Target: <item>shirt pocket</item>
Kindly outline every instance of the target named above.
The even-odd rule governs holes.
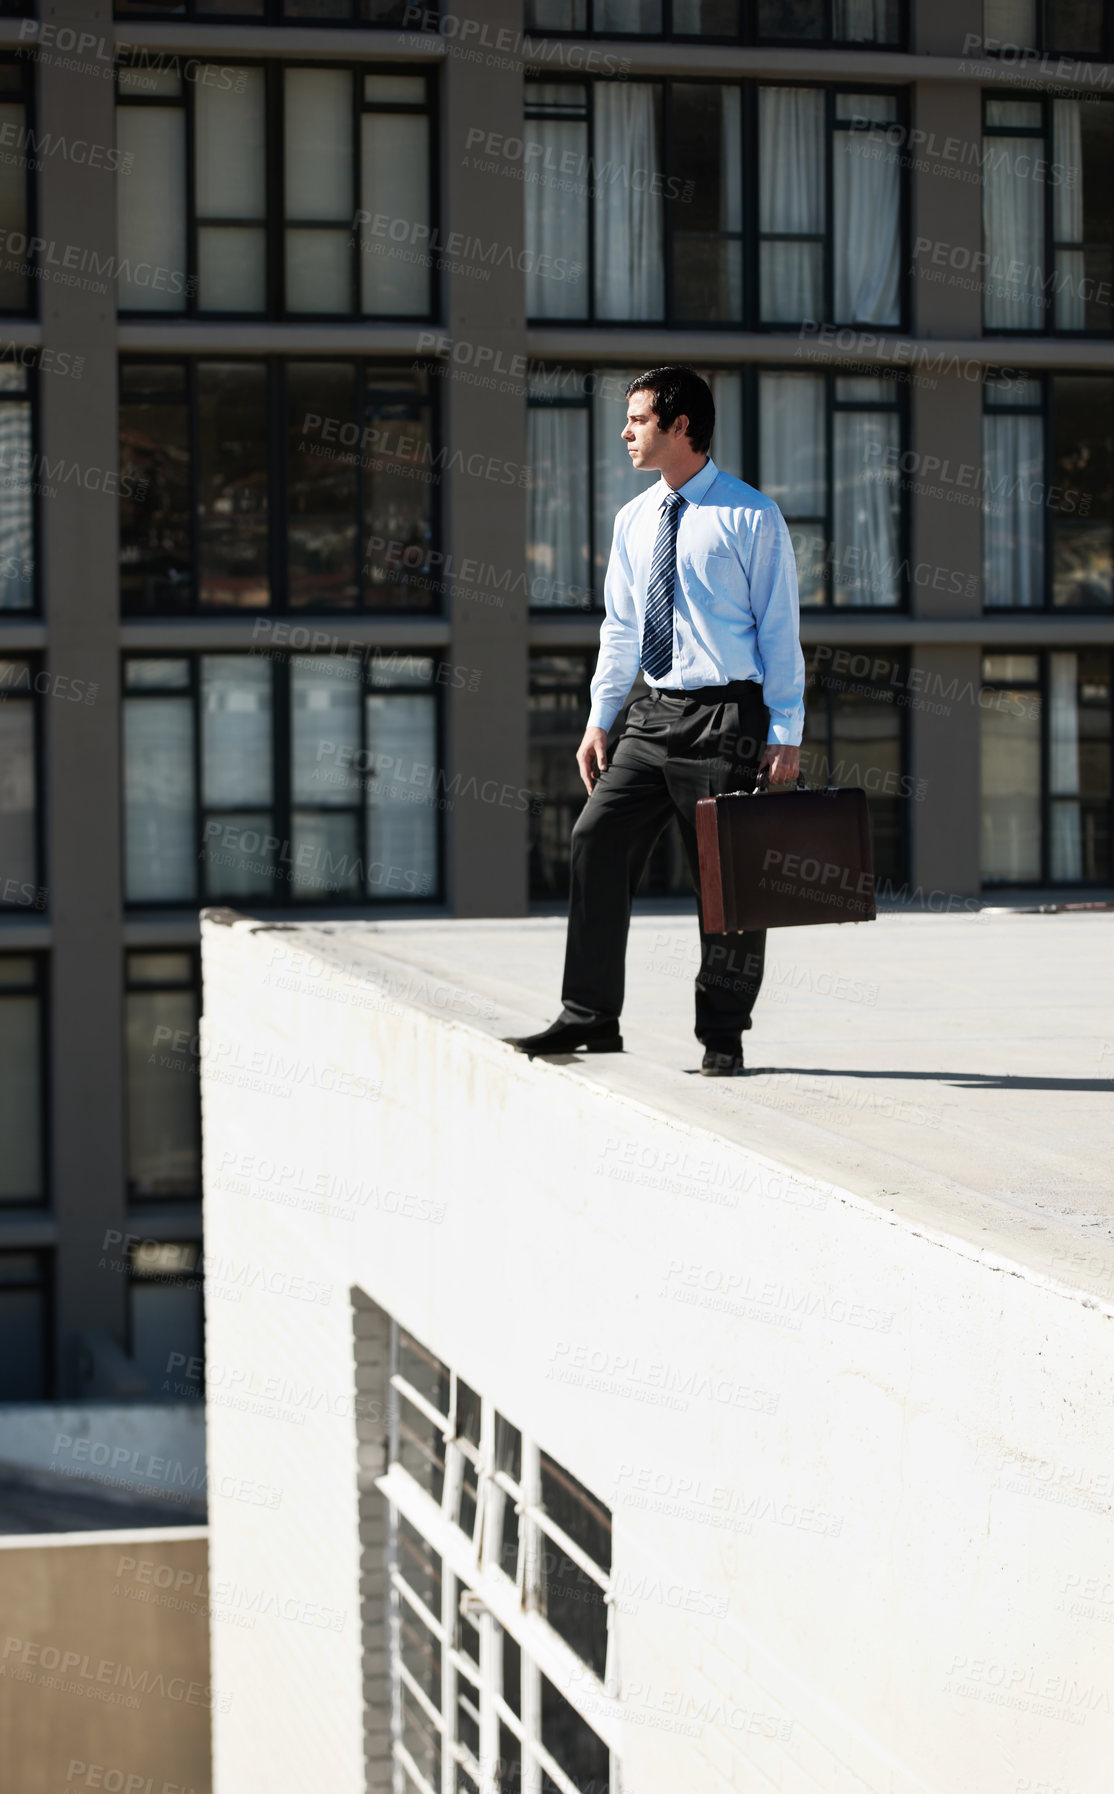
[[[701,608],[716,616],[737,618],[746,607],[747,582],[737,556],[728,548],[700,548],[693,552],[689,560],[690,579],[689,590],[693,602]]]

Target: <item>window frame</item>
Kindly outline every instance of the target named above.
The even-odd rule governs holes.
[[[116,305],[119,322],[286,322],[325,326],[331,324],[423,324],[437,321],[441,307],[437,256],[430,251],[426,310],[421,313],[362,312],[359,308],[361,272],[359,238],[350,221],[350,288],[354,308],[345,312],[297,311],[286,306],[285,254],[287,230],[307,227],[287,217],[285,191],[286,71],[341,71],[352,80],[352,170],[354,213],[361,208],[361,119],[366,112],[390,112],[425,117],[429,155],[429,210],[432,240],[436,240],[440,214],[439,90],[435,73],[428,65],[371,63],[342,58],[312,61],[295,57],[222,57],[215,48],[199,61],[231,70],[261,69],[264,91],[264,218],[247,222],[264,232],[264,306],[258,310],[224,310],[201,307],[198,238],[200,226],[196,196],[196,81],[182,79],[180,95],[122,93],[115,85],[115,108],[180,109],[184,115],[185,147],[183,206],[186,244],[185,305],[172,311]],[[425,103],[368,103],[364,94],[364,76],[375,71],[424,80]],[[337,222],[313,220],[312,227],[339,229]],[[143,62],[130,62],[122,67],[142,71]],[[235,22],[221,14],[220,23]],[[237,222],[230,219],[218,222],[232,226]]]
[[[901,702],[900,692],[908,692],[909,651],[904,646],[869,649],[872,659],[884,652],[892,665],[903,674],[893,706],[898,720],[897,737],[899,768],[899,790],[894,796],[900,823],[900,852],[895,874],[879,880],[877,896],[891,896],[896,881],[898,895],[911,887],[912,833],[909,805],[915,801],[915,790],[908,788],[912,775],[911,702]],[[820,750],[828,768],[826,783],[839,768],[835,747],[837,728],[836,706],[841,693],[825,682],[821,673],[815,701],[807,703],[812,668],[810,660],[821,644],[812,644],[804,650],[806,671],[806,718],[815,717],[822,708],[824,719],[823,745]],[[806,738],[802,745],[802,777],[816,789],[820,787],[817,779],[810,776],[809,759],[820,745]],[[869,812],[873,793],[866,793]],[[884,792],[876,795],[885,799],[890,795]]]
[[[389,398],[390,388],[377,389],[372,377],[376,371],[414,374],[415,359],[317,351],[313,353],[272,355],[121,353],[117,366],[118,409],[130,402],[122,392],[124,369],[139,366],[177,366],[185,371],[184,397],[166,395],[134,402],[186,405],[191,571],[187,603],[175,608],[129,608],[121,590],[120,621],[137,622],[149,618],[282,618],[335,620],[339,628],[347,620],[443,618],[448,610],[445,591],[431,590],[432,604],[420,609],[362,603],[349,607],[291,605],[288,542],[288,370],[291,365],[351,366],[355,371],[357,412],[362,416],[378,392]],[[247,364],[260,365],[264,369],[267,491],[267,581],[270,602],[260,606],[202,604],[200,600],[201,520],[199,499],[200,453],[198,370],[203,366]],[[436,452],[443,446],[442,393],[436,364],[422,360],[427,389],[424,395],[414,390],[426,416],[429,439]],[[358,455],[355,464],[356,496],[353,514],[357,530],[356,579],[362,596],[375,588],[362,577],[366,558],[365,529],[365,470]],[[443,548],[445,501],[442,479],[430,480],[429,555]],[[118,539],[118,564],[123,552],[123,539]]]
[[[136,1357],[137,1332],[135,1317],[134,1295],[137,1288],[154,1285],[172,1288],[180,1287],[195,1291],[199,1298],[199,1315],[201,1336],[204,1340],[205,1298],[204,1259],[203,1241],[199,1234],[187,1238],[181,1237],[189,1228],[182,1228],[177,1235],[167,1239],[132,1241],[127,1251],[125,1340],[127,1353],[134,1361]],[[136,1265],[137,1254],[149,1245],[181,1247],[195,1252],[195,1265],[188,1271],[143,1273]],[[190,1404],[203,1402],[205,1393],[205,1359],[202,1351],[191,1357],[189,1369],[195,1361],[201,1365],[197,1380],[197,1393],[191,1397],[173,1396],[167,1399]],[[163,1399],[160,1393],[152,1391],[147,1400],[157,1404]],[[171,1373],[167,1368],[163,1380],[169,1379]]]
[[[38,1047],[37,1080],[39,1113],[38,1122],[38,1146],[41,1171],[41,1195],[23,1201],[7,1200],[0,1202],[0,1214],[23,1215],[41,1214],[53,1208],[53,1133],[51,1107],[51,1012],[48,956],[42,951],[20,951],[13,942],[0,953],[0,965],[12,958],[31,960],[31,982],[23,987],[9,987],[0,980],[0,1004],[6,997],[32,994],[38,1001]]]
[[[773,362],[702,365],[701,373],[735,374],[740,380],[741,440],[736,450],[744,481],[763,491],[759,458],[761,374],[807,374],[824,380],[826,481],[826,510],[824,519],[826,603],[801,605],[802,618],[847,616],[856,619],[909,615],[911,599],[911,512],[905,480],[899,471],[897,482],[900,505],[898,530],[899,602],[893,605],[834,605],[831,600],[831,554],[833,542],[835,416],[840,412],[868,412],[884,410],[897,416],[899,462],[910,442],[909,382],[900,371],[880,366],[866,377],[888,381],[894,391],[893,405],[882,407],[876,401],[836,399],[836,380],[863,377],[862,369],[851,372],[841,366]],[[584,390],[585,382],[597,374],[608,374],[611,362],[592,366],[554,361],[538,362],[539,375],[576,374],[582,388],[574,397],[527,395],[527,409],[588,409],[588,461],[584,476],[588,483],[588,565],[593,581],[591,606],[529,605],[530,622],[553,622],[556,618],[601,619],[605,613],[603,589],[595,583],[595,554],[601,534],[595,514],[595,478],[596,444],[593,392]],[[713,435],[711,458],[716,459],[716,440]]]
[[[1024,138],[1039,146],[1041,155],[1051,168],[1054,160],[1054,129],[1052,107],[1056,97],[1078,97],[1079,102],[1114,106],[1114,95],[1101,97],[1085,91],[1076,96],[1030,89],[981,88],[980,125],[980,151],[988,139]],[[985,323],[986,294],[980,309],[981,332],[985,338],[1011,340],[1038,337],[1074,342],[1107,342],[1114,336],[1114,235],[1109,244],[1098,246],[1110,252],[1112,263],[1110,322],[1106,329],[1070,329],[1056,323],[1056,256],[1058,248],[1084,251],[1097,246],[1084,242],[1059,244],[1055,237],[1055,183],[1047,180],[1041,183],[1043,194],[1041,244],[1046,290],[1041,300],[1043,323],[1013,327]],[[986,116],[988,102],[1009,100],[1041,105],[1041,126],[987,125]],[[984,215],[980,215],[980,249],[988,255]],[[1114,34],[1113,13],[1107,27]]]
[[[0,1249],[0,1290],[31,1287],[41,1292],[42,1304],[43,1395],[21,1398],[29,1403],[50,1401],[55,1393],[57,1370],[56,1330],[56,1308],[54,1276],[54,1252],[45,1248],[9,1245]],[[34,1283],[10,1282],[4,1276],[5,1262],[12,1257],[32,1257],[36,1262],[37,1278]]]
[[[1062,892],[1092,892],[1106,889],[1114,875],[1114,647],[1099,645],[1098,651],[1107,653],[1111,690],[1111,727],[1109,747],[1109,794],[1106,800],[1110,862],[1108,878],[1068,880],[1054,878],[1051,871],[1052,822],[1054,807],[1065,799],[1051,792],[1051,740],[1050,655],[1055,652],[1086,652],[1086,645],[1061,650],[1054,646],[1015,643],[1008,646],[980,646],[980,705],[982,692],[1018,692],[1035,694],[1040,703],[1040,789],[1039,812],[1041,836],[1039,877],[1032,879],[987,878],[980,868],[980,887],[984,892],[1047,889]],[[993,678],[983,676],[982,660],[988,655],[1037,657],[1038,667],[1036,680]]]
[[[280,0],[262,0],[260,11],[237,13],[207,9],[196,0],[181,0],[173,9],[158,6],[136,7],[115,6],[113,16],[118,23],[188,23],[209,27],[222,25],[316,29],[357,29],[398,31],[404,27],[400,23],[353,16],[358,10],[358,0],[353,0],[346,15],[337,14],[327,17],[305,14],[286,14]],[[427,16],[438,11],[438,0],[422,0],[423,11]],[[405,29],[433,30],[424,17],[421,23]],[[32,0],[25,0],[30,13]]]
[[[611,1754],[611,1785],[616,1785],[620,1731],[614,1702],[607,1693],[616,1675],[616,1633],[612,1595],[613,1567],[605,1573],[543,1509],[540,1483],[541,1446],[520,1428],[520,1475],[517,1481],[497,1464],[496,1423],[507,1417],[483,1396],[479,1447],[460,1434],[458,1392],[462,1379],[447,1364],[439,1367],[449,1375],[448,1413],[441,1411],[399,1371],[402,1326],[391,1318],[388,1393],[389,1436],[386,1471],[374,1481],[389,1505],[388,1581],[391,1592],[390,1638],[394,1760],[423,1794],[434,1794],[402,1743],[399,1713],[402,1687],[416,1699],[440,1738],[443,1772],[454,1764],[482,1785],[479,1762],[455,1736],[459,1678],[463,1677],[478,1695],[481,1754],[486,1754],[505,1727],[563,1794],[576,1794],[576,1786],[542,1743],[541,1683],[544,1676]],[[548,1536],[602,1588],[607,1626],[607,1667],[603,1681],[545,1618],[541,1543]],[[403,1467],[399,1457],[399,1400],[416,1407],[445,1442],[445,1472],[439,1502]],[[439,1712],[402,1663],[398,1614],[403,1603],[415,1610],[442,1649],[441,1704]],[[442,1612],[434,1616],[400,1569],[397,1545],[399,1515],[441,1560]],[[467,1534],[453,1517],[465,1461],[476,1469],[478,1498],[473,1534]],[[503,1696],[502,1645],[504,1632],[519,1649],[521,1713],[515,1713]],[[515,1580],[502,1568],[502,1511],[507,1500],[513,1501],[520,1520]],[[479,1669],[456,1645],[456,1615],[469,1609],[479,1632]]]
[[[835,37],[834,32],[834,0],[824,0],[826,30],[816,37],[788,37],[760,33],[758,26],[758,0],[738,0],[739,29],[731,33],[685,33],[673,29],[673,0],[662,0],[662,29],[656,32],[618,32],[613,28],[596,28],[593,23],[593,0],[585,0],[587,12],[586,24],[581,30],[535,27],[527,24],[524,28],[527,37],[655,42],[660,41],[694,44],[744,45],[776,48],[783,47],[806,51],[838,49],[885,53],[901,52],[909,48],[909,0],[898,0],[899,34],[896,40],[884,42]]]
[[[996,47],[989,47],[986,38],[981,36],[977,54],[981,56],[1001,58],[1007,51],[1028,50],[1037,53],[1098,62],[1114,61],[1114,15],[1108,3],[1103,6],[1102,43],[1098,51],[1088,51],[1063,47],[1055,49],[1049,44],[1047,0],[1034,0],[1036,15],[1036,42],[1032,45],[1020,45],[1004,40],[990,40]],[[981,24],[985,31],[985,16]]]
[[[38,183],[33,170],[34,157],[28,153],[24,170],[24,200],[26,223],[27,251],[24,258],[32,271],[25,277],[26,301],[22,308],[0,308],[0,319],[37,320],[41,315],[39,288],[44,284],[36,276],[41,262],[38,253],[29,253],[32,242],[38,234],[39,200]],[[0,62],[16,70],[19,77],[18,102],[23,108],[23,130],[29,140],[37,131],[37,84],[34,78],[34,65],[26,56],[5,54],[0,58]],[[38,10],[31,0],[26,0],[21,10],[7,14],[11,18],[35,18]],[[0,100],[10,97],[0,94]],[[37,407],[33,405],[33,418]]]
[[[1041,483],[1046,496],[1050,486],[1049,470],[1053,464],[1055,381],[1058,377],[1073,377],[1085,372],[1091,378],[1105,379],[1109,388],[1108,411],[1114,440],[1114,374],[1104,369],[1040,368],[1023,370],[1024,378],[1036,381],[1040,388],[1039,406],[1026,405],[992,406],[987,403],[996,376],[1018,371],[989,366],[984,370],[982,416],[1039,416],[1041,420]],[[1009,606],[987,603],[985,556],[980,572],[983,615],[988,618],[1022,617],[1111,619],[1114,615],[1114,516],[1110,523],[1112,570],[1111,602],[1092,606],[1056,606],[1053,601],[1055,562],[1053,513],[1049,513],[1045,528],[1042,555],[1041,583],[1042,603],[1034,606]],[[980,451],[982,472],[985,480],[986,460],[985,442]]]
[[[34,871],[33,883],[37,901],[31,904],[4,901],[3,886],[0,882],[0,917],[18,915],[29,909],[44,916],[50,907],[49,887],[43,878],[46,865],[45,766],[45,726],[41,693],[36,680],[43,670],[43,654],[39,652],[5,648],[0,634],[0,663],[24,662],[29,671],[30,688],[25,695],[13,689],[10,693],[0,681],[0,701],[7,703],[27,703],[30,709],[30,731],[34,793],[33,836]],[[20,611],[14,614],[22,618],[30,613]]]
[[[125,914],[177,914],[201,905],[229,903],[232,897],[206,891],[205,821],[225,815],[243,815],[244,804],[206,805],[203,793],[201,705],[201,661],[206,658],[258,659],[254,650],[213,645],[202,649],[124,649],[121,658],[121,701],[118,727],[122,785],[127,776],[126,715],[129,697],[189,699],[192,736],[193,822],[196,874],[193,894],[164,899],[130,898],[127,883],[127,808],[125,791],[121,793],[120,872]],[[446,724],[440,669],[447,664],[441,650],[434,648],[395,649],[361,645],[360,721],[361,753],[368,756],[366,698],[377,691],[428,696],[433,707],[435,764],[444,767]],[[375,897],[360,886],[356,891],[294,898],[294,880],[274,878],[269,891],[250,895],[253,910],[311,917],[323,908],[353,918],[365,910],[375,914],[390,904],[431,908],[446,901],[445,809],[436,796],[432,803],[436,878],[429,892],[392,890]],[[270,742],[271,804],[272,828],[284,848],[292,848],[294,810],[315,808],[295,802],[292,793],[292,661],[319,658],[310,648],[267,649],[262,656],[272,666]],[[127,664],[146,660],[187,662],[188,677],[186,686],[147,687],[129,693],[126,683]],[[432,661],[431,682],[374,687],[367,672],[379,657]],[[368,849],[368,805],[362,798],[355,806],[358,818],[357,864],[367,867],[374,863]],[[319,806],[329,813],[345,809],[339,806]]]
[[[806,321],[895,337],[908,334],[911,323],[911,181],[905,158],[899,164],[899,320],[894,324],[837,323],[834,317],[835,263],[834,236],[834,141],[836,132],[854,130],[852,122],[835,120],[837,93],[865,93],[896,101],[896,126],[905,133],[909,127],[909,85],[849,79],[841,82],[740,76],[730,80],[703,76],[654,76],[636,77],[639,85],[656,87],[660,95],[659,152],[662,178],[663,316],[659,319],[598,317],[596,294],[596,188],[589,182],[586,198],[587,240],[586,286],[588,303],[586,317],[572,318],[527,314],[526,328],[594,331],[697,330],[709,336],[746,333],[772,335],[799,332]],[[759,96],[761,88],[807,88],[824,94],[824,154],[825,228],[823,238],[824,317],[820,319],[764,321],[760,315],[760,264],[762,241],[780,239],[761,234],[757,180],[750,180],[741,230],[715,233],[719,240],[741,240],[741,316],[731,319],[693,319],[677,315],[675,304],[674,247],[678,209],[684,202],[669,190],[682,176],[672,165],[672,90],[676,87],[736,88],[740,94],[740,167],[757,175],[760,151]],[[586,122],[588,167],[595,168],[595,90],[601,83],[599,77],[546,72],[529,74],[525,84],[523,110],[524,136],[535,114],[527,110],[531,85],[582,87],[588,91]]]
[[[196,1208],[199,1216],[202,1197],[201,1157],[200,1054],[198,1058],[194,1115],[198,1170],[196,1193],[187,1196],[159,1194],[145,1195],[137,1191],[132,1181],[130,1159],[130,1070],[127,1055],[128,997],[145,992],[188,991],[195,997],[195,1016],[198,1023],[201,1015],[201,967],[199,946],[126,946],[123,954],[124,1042],[125,1058],[123,1079],[126,1199],[129,1207],[144,1210],[156,1205],[164,1207],[181,1205]],[[161,953],[180,955],[189,959],[189,977],[181,980],[137,981],[132,976],[131,966],[134,958]]]

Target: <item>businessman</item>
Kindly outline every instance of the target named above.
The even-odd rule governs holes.
[[[712,392],[691,368],[666,365],[631,381],[624,437],[634,469],[660,476],[617,514],[605,588],[605,611],[588,721],[576,758],[589,797],[572,831],[570,903],[561,1015],[548,1029],[509,1043],[529,1054],[618,1051],[631,902],[651,850],[672,817],[677,817],[697,895],[702,955],[696,979],[696,1036],[704,1046],[702,1073],[713,1077],[744,1072],[743,1039],[762,980],[765,931],[719,936],[705,932],[700,904],[695,809],[698,799],[752,786],[761,767],[774,785],[796,781],[803,721],[804,662],[800,647],[796,570],[788,529],[774,501],[716,467],[709,453],[715,418]],[[607,735],[641,667],[649,691],[630,706],[625,730],[610,754]]]

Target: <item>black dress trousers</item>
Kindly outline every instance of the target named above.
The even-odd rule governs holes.
[[[673,816],[677,817],[697,897],[702,956],[696,979],[696,1034],[706,1047],[727,1051],[748,1027],[763,974],[765,930],[720,936],[705,932],[700,904],[695,808],[699,799],[753,786],[770,719],[757,682],[741,681],[674,694],[656,688],[630,706],[626,726],[572,831],[571,882],[562,1019],[580,1021],[619,1018],[624,998],[626,950],[632,899],[653,846]]]

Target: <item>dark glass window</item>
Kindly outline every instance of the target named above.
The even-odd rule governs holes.
[[[0,1402],[44,1401],[49,1398],[51,1384],[48,1285],[48,1260],[44,1254],[30,1251],[4,1251],[0,1253]]]
[[[607,1614],[603,1587],[547,1533],[542,1538],[545,1610],[549,1623],[601,1679],[605,1675],[607,1647]],[[575,1477],[543,1452],[540,1457],[542,1507],[559,1528],[604,1572],[611,1570],[611,1514]]]
[[[32,108],[30,78],[34,63],[8,56],[0,59],[0,140],[5,152],[0,162],[0,313],[27,314],[36,311],[35,250],[31,245],[32,225],[33,170],[38,166],[34,152],[34,116]],[[17,2],[6,9],[9,17],[31,17],[34,7]]]
[[[45,910],[48,895],[38,879],[41,860],[41,819],[38,800],[38,764],[39,698],[35,688],[39,665],[35,657],[15,656],[0,659],[0,910],[24,912]],[[75,681],[75,696],[82,695]]]
[[[42,959],[37,955],[7,953],[0,955],[0,1205],[15,1207],[39,1205],[46,1197],[45,1085],[46,1061],[44,1034],[46,1012]]]
[[[607,1746],[544,1675],[541,1679],[542,1705],[542,1743],[561,1769],[572,1781],[580,1794],[610,1794],[610,1759]],[[543,1789],[559,1794],[557,1785],[543,1773]]]
[[[1105,374],[1022,375],[1015,371],[988,375],[984,388],[984,603],[988,609],[1040,609],[1109,612],[1114,603],[1114,379]]]
[[[198,1018],[200,982],[196,954],[189,950],[129,951],[126,956],[126,1082],[128,1129],[128,1189],[131,1200],[201,1200]]]
[[[148,1384],[148,1399],[160,1403],[202,1399],[204,1348],[201,1243],[146,1239],[133,1245],[130,1252],[129,1300],[129,1352]]]
[[[877,650],[858,654],[840,647],[820,646],[807,651],[806,718],[801,754],[801,776],[814,788],[830,784],[862,788],[867,792],[876,879],[880,896],[895,894],[907,878],[908,805],[915,788],[905,769],[905,731],[902,720],[910,695],[905,658],[895,650]]]
[[[526,29],[543,34],[662,37],[673,39],[703,37],[727,41],[818,45],[853,44],[881,48],[901,46],[905,40],[904,6],[896,0],[786,0],[526,0]]]
[[[979,53],[994,55],[1005,51],[1014,61],[1018,50],[1046,50],[1054,53],[1111,59],[1114,28],[1110,7],[1101,0],[983,0],[982,21],[984,38]]]
[[[430,577],[438,475],[428,378],[423,370],[354,361],[125,361],[120,368],[121,491],[120,528],[122,608],[128,615],[253,610],[424,612],[441,609],[440,582]],[[275,421],[281,419],[286,452],[272,455]]]
[[[26,365],[0,360],[0,612],[26,612],[38,607],[38,587],[36,575],[36,460],[31,375]],[[4,105],[0,98],[0,139],[2,143]],[[2,207],[3,165],[0,161],[0,203]]]

